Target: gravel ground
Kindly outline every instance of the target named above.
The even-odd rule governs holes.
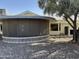
[[[0,42],[0,59],[79,59],[79,46],[75,44],[63,43],[55,43],[49,44],[51,43],[44,42],[40,43],[42,42],[27,44],[21,44],[23,43],[19,44],[20,43],[16,44],[10,43],[5,43],[1,41]]]

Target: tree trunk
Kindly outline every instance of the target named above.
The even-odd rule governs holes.
[[[78,16],[78,13],[79,11],[76,11],[76,13],[74,14],[74,20],[72,18],[70,18],[70,16],[67,15],[67,14],[64,12],[65,16],[64,16],[66,21],[69,23],[69,24],[73,28],[73,40],[74,42],[78,42],[78,39],[77,39],[77,24],[76,23],[77,23],[77,16]],[[70,20],[73,23],[71,24],[68,20],[67,18],[69,18]],[[74,24],[72,25],[72,24]]]
[[[73,34],[73,39],[76,43],[78,41],[77,38],[77,31],[76,22],[74,22]]]
[[[74,24],[73,33],[73,40],[76,42],[78,42],[77,37],[77,23],[76,25],[77,19],[77,12],[74,16],[76,17],[74,17],[74,21],[73,26]]]

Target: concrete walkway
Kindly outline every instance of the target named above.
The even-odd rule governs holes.
[[[66,43],[68,44],[64,43],[53,43],[51,44],[46,42],[42,42],[27,44],[21,44],[23,43],[19,44],[20,43],[16,44],[12,43],[11,45],[11,43],[7,43],[0,41],[0,59],[79,59],[79,46],[75,44],[70,44]]]

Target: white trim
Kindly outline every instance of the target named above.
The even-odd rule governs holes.
[[[50,35],[42,35],[44,36],[40,36],[28,37],[10,37],[2,36],[3,39],[28,39],[35,38],[46,37]]]
[[[40,36],[30,37],[8,37],[2,36],[3,40],[3,42],[12,43],[33,43],[37,42],[46,41],[48,39],[45,38],[44,40],[44,37],[49,37],[49,35],[42,35],[44,36]],[[41,38],[43,40],[39,40],[29,41],[24,41],[28,39],[30,40],[34,39],[38,39]],[[24,40],[23,39],[25,40],[21,42],[20,40]],[[11,41],[12,40],[14,41]],[[17,40],[18,40],[18,41],[17,42]]]
[[[46,41],[46,39],[42,39],[44,40],[33,41],[21,42],[13,41],[9,41],[3,40],[3,42],[12,43],[34,43],[44,41]]]

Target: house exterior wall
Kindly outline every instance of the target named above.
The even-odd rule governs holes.
[[[50,35],[58,35],[59,33],[59,31],[51,31],[51,24],[58,24],[58,22],[56,21],[52,21],[51,19],[49,28],[50,32],[49,30]]]
[[[13,37],[26,37],[35,36],[48,35],[49,33],[49,21],[47,20],[39,20],[41,19],[37,20],[31,19],[33,20],[29,19],[25,20],[27,19],[22,19],[16,20],[18,19],[14,20],[3,20],[3,25],[2,23],[3,28],[2,26],[3,30],[2,29],[3,33],[3,36],[7,36],[10,37],[8,36]]]
[[[50,21],[50,25],[49,28],[50,32],[49,30],[50,35],[58,35],[62,34],[65,35],[65,27],[68,27],[68,36],[72,36],[72,34],[70,34],[70,30],[73,30],[71,26],[64,20],[59,20],[55,21]],[[58,24],[58,31],[52,31],[51,28],[51,24]],[[79,27],[79,20],[77,20],[77,30]],[[61,30],[59,30],[59,26],[60,26]],[[59,24],[60,24],[61,25],[59,25]]]

